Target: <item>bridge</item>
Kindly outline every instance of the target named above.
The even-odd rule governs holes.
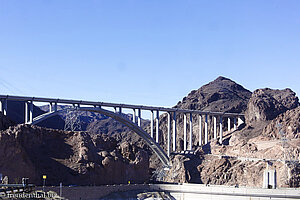
[[[193,134],[199,134],[199,141],[196,142],[201,146],[207,144],[209,141],[209,127],[208,118],[212,117],[213,121],[213,133],[212,138],[222,143],[223,139],[223,122],[227,117],[228,123],[227,131],[232,130],[231,121],[233,118],[233,130],[236,130],[238,125],[242,124],[244,115],[236,113],[216,112],[203,111],[195,110],[172,108],[138,105],[122,104],[103,102],[88,101],[64,99],[45,98],[37,97],[14,96],[8,95],[0,95],[0,111],[5,115],[7,115],[8,109],[7,105],[9,101],[19,101],[25,103],[25,110],[24,123],[35,125],[47,119],[65,111],[66,109],[58,109],[58,104],[70,105],[72,111],[86,111],[99,113],[112,118],[128,127],[142,138],[162,162],[164,166],[169,166],[169,157],[172,152],[176,152],[177,126],[176,117],[183,114],[184,122],[183,124],[184,128],[183,138],[184,142],[183,146],[183,150],[192,150],[192,138]],[[159,144],[159,134],[161,134],[159,128],[160,113],[167,113],[167,142],[166,147],[167,151],[166,153]],[[49,112],[33,117],[33,108],[34,102],[49,103]],[[150,134],[141,128],[142,111],[147,111],[151,113],[150,122]],[[123,109],[132,109],[133,115],[132,121],[124,116]],[[198,132],[193,132],[193,116],[198,116]],[[187,141],[187,126],[189,126],[189,141]],[[204,124],[204,134],[202,133],[203,129]],[[67,110],[71,110],[68,106]]]

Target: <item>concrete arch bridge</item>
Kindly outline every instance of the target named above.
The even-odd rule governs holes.
[[[169,166],[169,157],[172,152],[176,152],[176,144],[177,134],[176,130],[178,125],[176,122],[176,117],[180,114],[184,116],[184,150],[192,150],[192,134],[199,134],[199,139],[198,143],[200,146],[209,143],[209,127],[208,118],[212,116],[213,122],[213,138],[222,142],[223,138],[223,121],[227,118],[228,122],[228,126],[227,130],[231,130],[231,125],[230,120],[233,119],[234,123],[233,129],[235,130],[239,124],[243,123],[242,119],[244,114],[216,112],[194,110],[160,107],[112,103],[102,102],[62,99],[18,96],[0,95],[0,110],[5,116],[7,113],[7,101],[16,101],[25,102],[25,110],[24,123],[34,125],[39,123],[46,119],[65,111],[65,109],[58,109],[58,104],[68,105],[72,106],[71,110],[78,111],[88,111],[102,114],[112,118],[128,127],[142,138],[158,157],[162,162],[165,167]],[[166,146],[167,151],[166,153],[159,144],[159,123],[160,113],[167,113],[168,122],[167,123],[167,141]],[[34,102],[49,103],[49,112],[33,117],[33,108]],[[142,111],[149,111],[151,114],[150,123],[151,125],[150,134],[141,128]],[[192,124],[193,115],[198,115],[199,131],[193,131]],[[124,109],[131,109],[133,113],[133,118],[131,120],[125,117],[122,111]],[[202,132],[202,126],[204,126],[204,135]],[[189,126],[189,133],[187,133],[187,126]],[[187,134],[189,134],[189,141],[187,141]],[[114,111],[110,111],[112,107]],[[218,125],[220,129],[216,129]]]

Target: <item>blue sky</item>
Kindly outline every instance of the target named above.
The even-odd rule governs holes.
[[[284,0],[235,0],[218,1],[210,0],[187,0],[183,1],[171,0],[79,0],[43,0],[0,0],[0,94],[6,94],[79,99],[163,106],[173,106],[192,90],[196,89],[221,75],[230,78],[251,90],[267,87],[280,89],[288,87],[300,94],[299,78],[300,70],[300,1]]]

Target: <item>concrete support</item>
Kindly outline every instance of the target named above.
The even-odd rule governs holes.
[[[29,119],[28,121],[28,110],[29,110],[28,106],[28,102],[26,100],[25,105],[25,110],[24,114],[25,112],[24,121],[25,124],[28,123]]]
[[[223,122],[223,118],[221,115],[219,119],[220,120],[219,123],[219,129],[220,133],[218,134],[220,134],[219,143],[222,144],[223,138],[223,124],[222,120]]]
[[[122,107],[119,107],[119,114],[122,114]]]
[[[29,104],[29,123],[32,123],[33,121],[33,104],[32,100]]]
[[[202,146],[202,117],[203,116],[199,115],[199,121],[198,119],[199,123],[199,146]]]
[[[0,104],[0,111],[4,114],[2,115],[7,115],[7,99],[1,99]]]
[[[187,116],[185,112],[184,115],[184,150],[187,150],[186,144],[187,142]]]
[[[170,155],[170,147],[171,133],[171,117],[170,113],[167,113],[168,121],[168,123],[167,130],[168,128],[167,133],[167,154],[169,158]]]
[[[58,108],[57,110],[57,102],[55,102],[54,107],[54,112],[57,112]]]
[[[33,105],[32,101],[30,102],[25,102],[25,123],[32,123],[33,119]]]
[[[229,116],[228,118],[228,131],[232,130],[231,129],[231,121]]]
[[[214,126],[214,140],[218,139],[217,138],[217,120],[216,116],[213,116]]]
[[[234,118],[234,130],[238,129],[237,128],[237,120],[235,116]]]
[[[138,109],[138,125],[140,128],[141,124],[141,109]]]
[[[154,135],[154,114],[152,109],[151,112],[151,119],[150,117],[151,131],[150,135],[153,139]]]
[[[136,112],[134,108],[133,110],[133,120],[132,118],[134,124],[135,122],[136,124]]]
[[[117,107],[114,107],[114,112],[117,113]]]
[[[159,112],[157,109],[156,114],[156,143],[159,143]]]
[[[176,149],[176,112],[174,112],[173,115],[173,150],[175,153]]]
[[[189,150],[192,150],[192,137],[193,133],[192,135],[193,130],[192,125],[192,113],[190,113],[190,121],[189,125],[190,129],[189,142]]]
[[[52,102],[50,102],[49,105],[49,112],[51,113],[53,110],[52,106]]]
[[[208,142],[208,116],[206,113],[205,118],[205,144],[209,143]]]

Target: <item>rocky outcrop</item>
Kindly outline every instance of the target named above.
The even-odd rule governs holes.
[[[279,124],[281,125],[282,131],[282,132],[286,138],[291,139],[300,138],[300,105],[296,108],[291,110],[286,111],[286,112],[281,114],[270,122],[262,131],[262,135],[274,138],[280,139],[283,135],[279,133]]]
[[[269,125],[272,120],[289,110],[296,108],[299,104],[298,98],[295,93],[290,89],[279,90],[266,88],[264,89],[258,89],[254,91],[248,103],[247,108],[245,115],[246,126],[242,130],[238,130],[232,134],[229,143],[230,145],[234,145],[247,142],[249,139],[268,134],[274,135],[274,131],[278,133],[278,130],[276,130],[276,123],[280,121],[279,119]],[[293,122],[297,121],[295,119]]]
[[[0,131],[0,170],[2,174],[9,176],[10,180],[15,182],[24,177],[29,177],[30,181],[38,185],[42,184],[41,175],[47,174],[47,184],[54,185],[58,185],[61,181],[65,184],[88,185],[111,184],[126,183],[130,181],[134,183],[142,183],[149,179],[149,165],[148,156],[145,151],[130,143],[118,145],[114,139],[103,135],[99,135],[93,138],[87,132],[68,132],[25,125],[13,126],[4,131]]]
[[[290,89],[279,90],[275,90],[267,88],[263,89],[259,89],[254,91],[251,97],[247,106],[247,109],[245,113],[246,123],[250,125],[258,121],[265,121],[272,120],[282,113],[286,112],[288,110],[296,108],[299,104],[299,100],[295,93]]]

